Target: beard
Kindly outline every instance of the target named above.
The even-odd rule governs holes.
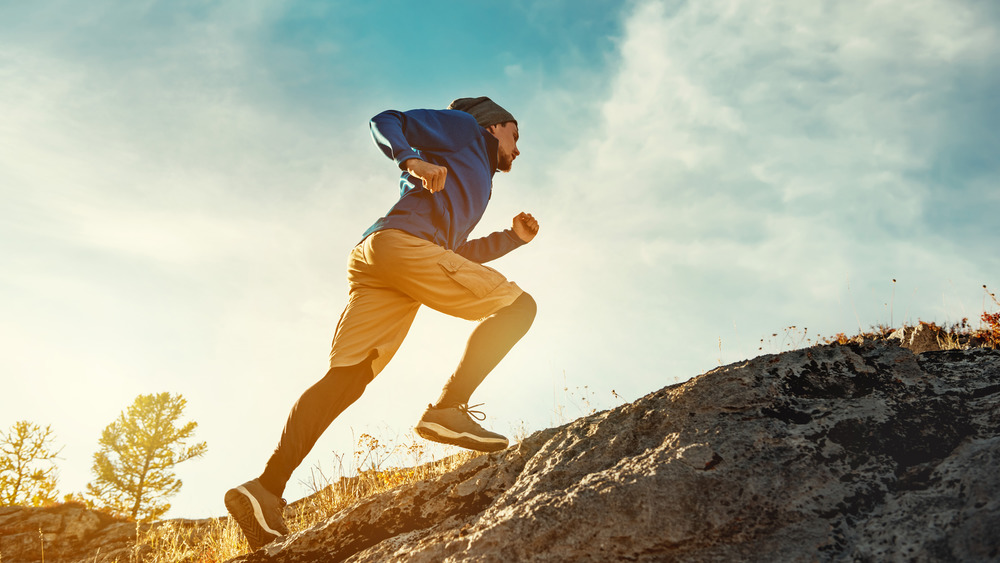
[[[510,172],[514,159],[513,155],[509,152],[500,147],[498,150],[498,161],[497,170],[504,172]]]

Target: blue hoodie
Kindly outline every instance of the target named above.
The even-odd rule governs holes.
[[[369,124],[375,144],[403,170],[400,182],[400,198],[384,217],[380,218],[364,233],[364,237],[381,230],[398,229],[442,246],[478,263],[484,263],[497,258],[525,243],[510,229],[495,232],[486,237],[468,241],[468,237],[482,217],[491,196],[492,179],[497,167],[499,141],[467,113],[455,110],[413,110],[404,112],[389,110],[376,115]],[[422,181],[405,171],[404,161],[415,157],[448,169],[444,190],[432,194],[423,187]]]

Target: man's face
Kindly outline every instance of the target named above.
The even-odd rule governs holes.
[[[520,154],[516,146],[519,136],[517,124],[514,122],[506,122],[506,123],[490,126],[489,131],[499,140],[498,157],[498,170],[505,172],[509,172],[516,157]]]

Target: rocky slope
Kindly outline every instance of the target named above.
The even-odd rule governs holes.
[[[939,351],[916,333],[896,335],[896,342],[859,341],[848,345],[819,346],[724,367],[653,393],[633,403],[537,433],[505,451],[480,457],[441,477],[404,486],[364,500],[312,528],[292,535],[233,562],[348,561],[896,561],[1000,561],[1000,351],[981,349]],[[143,560],[134,550],[135,526],[68,506],[50,509],[0,508],[0,558],[1,562]]]
[[[312,528],[287,537],[233,562],[342,561],[747,561],[983,561],[1000,559],[1000,351],[978,349],[919,353],[883,341],[809,348],[716,369],[682,384],[667,387],[633,403],[536,434],[508,450],[481,457],[438,479],[411,484],[363,501]]]

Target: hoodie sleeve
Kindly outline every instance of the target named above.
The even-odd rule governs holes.
[[[418,151],[445,152],[455,151],[468,144],[481,135],[479,126],[470,114],[454,110],[414,110],[403,112],[392,110],[387,110],[373,117],[370,122],[371,133],[374,141],[380,150],[403,170],[405,161],[411,158],[422,158]]]
[[[456,249],[456,253],[474,262],[482,264],[496,259],[525,244],[510,228],[503,231],[495,232],[485,237],[468,241]]]

